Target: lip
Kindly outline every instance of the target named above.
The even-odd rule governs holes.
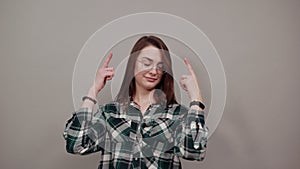
[[[145,77],[148,82],[153,82],[157,80],[156,78]]]

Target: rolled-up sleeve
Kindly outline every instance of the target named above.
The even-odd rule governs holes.
[[[99,107],[94,115],[92,110],[86,107],[81,108],[73,113],[71,118],[66,123],[63,135],[66,142],[66,150],[68,153],[84,155],[99,151],[103,149],[103,142],[106,130],[105,121],[103,115],[102,106]]]
[[[178,156],[188,160],[195,160],[200,161],[204,160],[206,152],[207,144],[208,128],[205,124],[204,111],[197,110],[184,107],[181,107],[179,110],[184,112],[177,129],[175,136],[175,145],[176,145],[175,149]]]

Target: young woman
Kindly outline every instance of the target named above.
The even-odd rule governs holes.
[[[168,48],[162,40],[155,36],[143,36],[135,44],[130,55],[121,88],[115,100],[110,103],[99,105],[97,111],[94,115],[92,109],[96,103],[96,96],[103,88],[107,80],[111,80],[114,75],[114,68],[108,66],[112,56],[112,51],[109,55],[103,65],[98,71],[94,82],[87,95],[83,98],[83,102],[81,108],[73,113],[73,116],[67,122],[65,129],[64,135],[66,142],[66,149],[68,153],[84,155],[100,151],[102,152],[99,169],[126,168],[156,168],[169,169],[181,168],[180,157],[185,159],[202,161],[205,157],[208,129],[205,125],[204,116],[204,107],[199,86],[194,71],[186,58],[185,63],[189,71],[190,75],[183,75],[180,80],[180,85],[188,94],[191,101],[189,107],[184,106],[177,103],[174,92],[174,83],[171,60]]]

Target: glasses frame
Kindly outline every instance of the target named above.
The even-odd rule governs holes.
[[[150,65],[146,65],[148,64],[144,62],[147,62],[145,59],[148,59],[146,58],[144,59],[139,59],[141,60],[137,59],[138,62],[142,64],[143,68],[143,70],[150,70],[154,68],[154,64],[153,61],[149,60],[150,63],[151,61]],[[163,74],[165,71],[164,65],[162,61],[161,63],[158,63],[155,67],[158,72]],[[162,67],[158,66],[161,64],[162,64]]]

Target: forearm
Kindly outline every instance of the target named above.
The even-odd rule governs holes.
[[[90,108],[84,107],[85,108],[81,108],[75,112],[73,114],[72,118],[68,120],[63,134],[66,141],[66,148],[67,152],[74,154],[81,154],[83,155],[98,151],[102,148],[99,145],[104,138],[103,137],[106,129],[105,128],[105,122],[101,115],[99,118],[98,116],[94,116]],[[96,114],[99,113],[101,114],[101,110],[98,110]]]
[[[195,105],[191,106],[187,113],[187,115],[184,119],[182,123],[183,129],[180,134],[181,136],[179,140],[178,141],[179,152],[180,156],[186,159],[193,160],[198,160],[200,161],[204,159],[205,155],[208,128],[205,124],[204,116],[204,112],[198,105]]]
[[[92,110],[95,104],[90,100],[89,99],[85,99],[82,104],[81,107],[81,108],[85,108],[86,107]],[[95,91],[95,87],[90,87],[92,88],[89,88],[88,93],[89,94],[85,95],[91,98],[96,100],[97,93]]]
[[[83,140],[84,136],[86,139],[89,132],[87,131],[89,131],[92,119],[92,114],[91,110],[86,107],[84,107],[74,112],[72,118],[68,120],[68,121],[65,128],[64,135],[66,142],[66,146],[67,152],[76,154],[81,152],[85,147],[85,145]]]
[[[198,95],[191,97],[191,102],[194,101],[198,101],[202,103],[203,103],[203,98],[202,100],[201,94],[198,94]],[[193,105],[189,107],[192,109],[194,109],[199,111],[203,111],[203,109],[197,105]]]

